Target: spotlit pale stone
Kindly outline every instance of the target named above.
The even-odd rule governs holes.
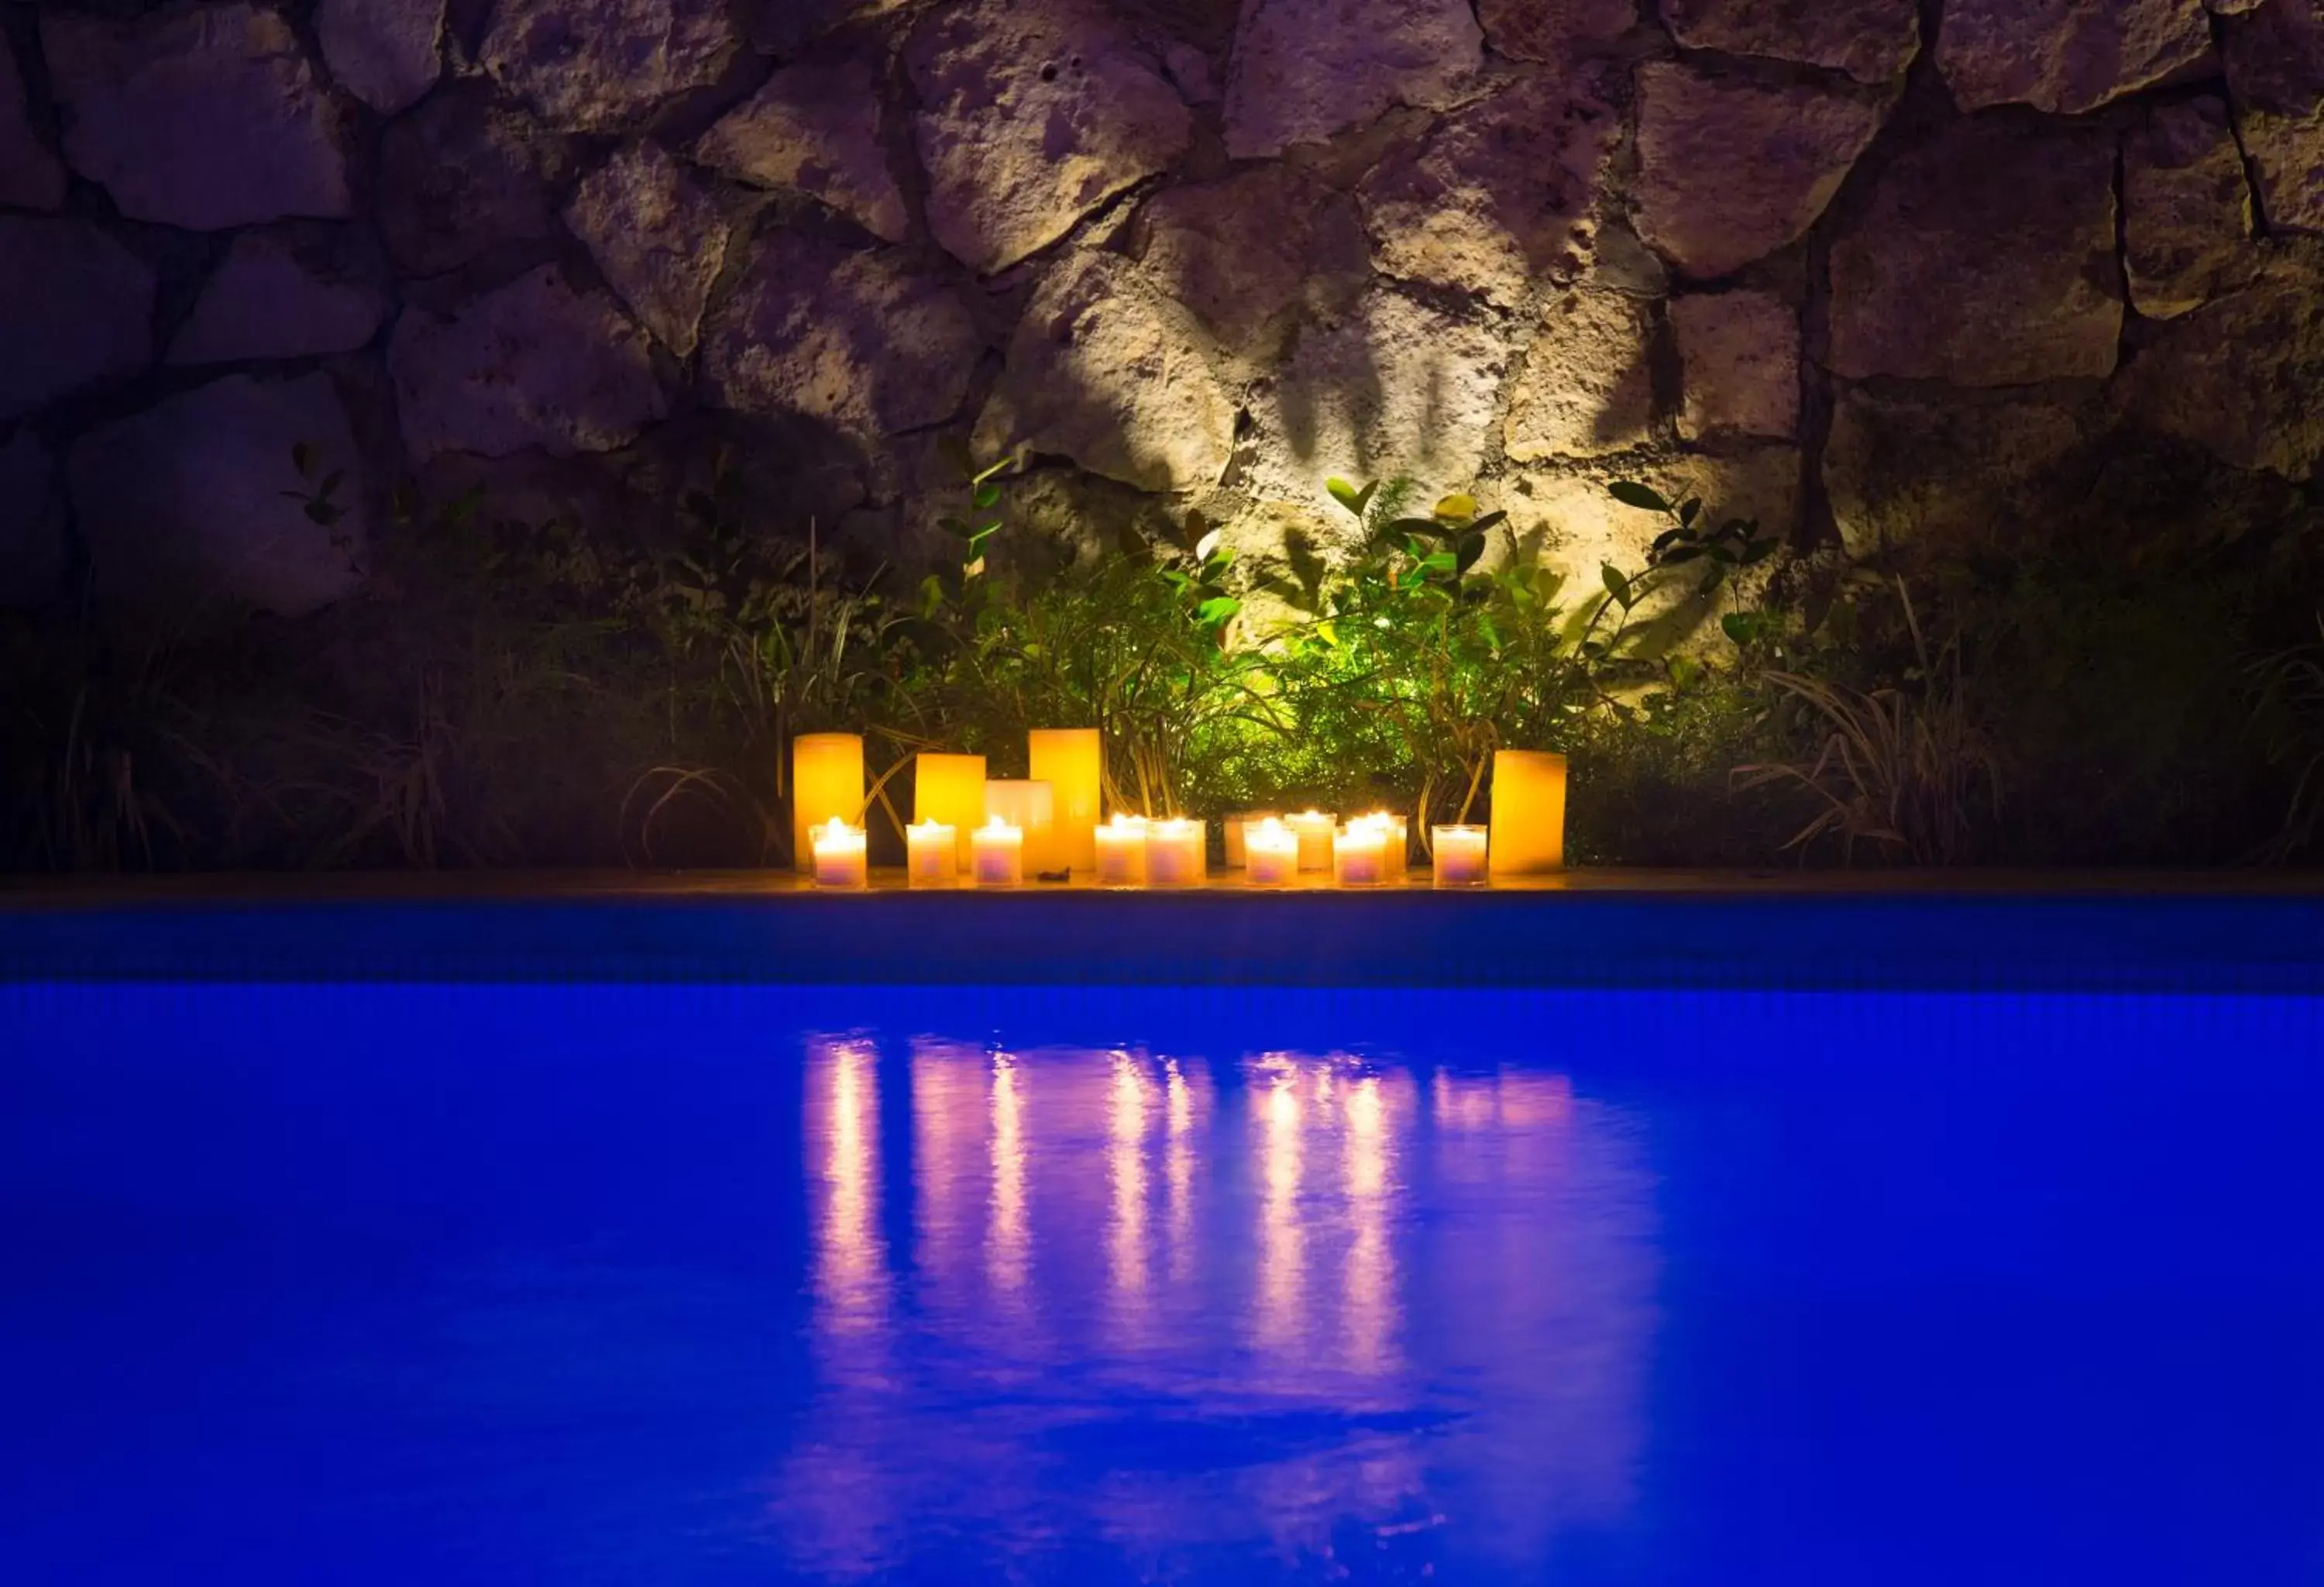
[[[1670,303],[1669,316],[1681,362],[1683,396],[1677,424],[1681,435],[1689,440],[1727,435],[1788,439],[1797,434],[1800,408],[1800,326],[1797,312],[1779,297],[1757,291],[1680,297]]]
[[[695,153],[705,164],[757,185],[804,192],[834,208],[883,240],[899,243],[908,232],[908,215],[881,140],[881,81],[873,60],[852,50],[833,58],[815,57],[775,71],[754,97],[724,116],[699,142]]]
[[[2198,307],[2251,259],[2252,203],[2242,157],[2222,101],[2206,98],[2156,107],[2123,143],[2126,257],[2131,296],[2140,312],[2151,318],[2172,318]]]
[[[1663,18],[1678,42],[1686,47],[1774,59],[1841,71],[1868,85],[1900,77],[1919,51],[1920,26],[1918,0],[1660,0]]]
[[[681,356],[693,351],[707,295],[724,263],[730,230],[715,201],[690,172],[655,142],[642,141],[622,148],[578,184],[564,212],[567,226],[589,250],[607,281],[650,330]]]
[[[1371,279],[1369,246],[1353,199],[1291,165],[1269,162],[1217,181],[1166,189],[1142,206],[1132,233],[1133,248],[1156,287],[1193,311],[1229,354],[1269,367],[1299,319],[1345,311]]]
[[[727,0],[495,0],[480,58],[488,73],[551,125],[573,131],[612,132],[649,114],[672,96],[715,83],[741,42]]]
[[[1010,344],[1006,372],[980,420],[975,436],[981,454],[994,455],[1018,448],[1066,456],[1092,471],[1148,491],[1188,491],[1218,482],[1233,440],[1235,403],[1221,379],[1207,337],[1187,311],[1156,291],[1129,260],[1093,251],[1063,260],[1029,304]]]
[[[1536,462],[1554,457],[1588,457],[1625,451],[1648,440],[1653,413],[1650,320],[1646,304],[1626,294],[1582,288],[1558,293],[1546,304],[1539,330],[1527,351],[1525,373],[1512,393],[1505,429],[1505,451],[1514,462]]]
[[[1275,154],[1295,144],[1319,143],[1375,118],[1396,104],[1441,109],[1452,104],[1482,64],[1481,32],[1470,0],[1250,0],[1243,8],[1225,100],[1225,136],[1228,152],[1238,159]]]

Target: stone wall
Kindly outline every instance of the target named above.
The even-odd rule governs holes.
[[[954,479],[947,447],[1030,450],[1024,515],[1056,528],[1152,521],[1199,504],[1262,563],[1293,541],[1333,542],[1324,477],[1405,474],[1507,507],[1551,558],[1634,558],[1649,526],[1605,503],[1606,479],[1641,475],[1850,550],[2034,532],[2061,495],[2158,511],[2228,511],[2316,474],[2324,430],[2324,4],[2317,0],[311,0],[163,5],[7,2],[0,22],[0,601],[50,600],[88,578],[106,612],[153,617],[208,594],[298,614],[357,587],[394,484],[490,485],[515,513],[571,512],[611,532],[637,532],[715,448],[730,449],[771,518],[910,560]],[[334,473],[335,522],[302,503]]]

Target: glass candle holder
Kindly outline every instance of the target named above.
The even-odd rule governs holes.
[[[1439,888],[1463,888],[1482,886],[1488,881],[1488,828],[1473,826],[1437,826],[1432,829],[1434,885]]]
[[[1254,809],[1235,813],[1227,818],[1222,831],[1224,864],[1231,869],[1243,868],[1247,863],[1246,832],[1249,826],[1268,819],[1279,819],[1281,812],[1271,809]]]
[[[954,826],[928,819],[913,825],[907,828],[908,885],[914,889],[949,886],[956,881],[959,870],[959,840]]]
[[[856,890],[868,886],[868,842],[865,829],[847,825],[844,820],[835,817],[811,831],[811,850],[814,878],[818,889]]]
[[[1374,887],[1385,881],[1385,855],[1388,835],[1385,827],[1359,820],[1335,833],[1333,846],[1333,872],[1335,883],[1342,887]]]
[[[1184,819],[1168,819],[1147,825],[1146,863],[1148,885],[1157,888],[1192,887],[1204,880],[1206,873],[1206,827],[1204,822]]]
[[[1115,887],[1144,886],[1147,879],[1147,850],[1148,824],[1143,817],[1117,812],[1107,824],[1095,829],[1095,870],[1099,884]]]
[[[1023,885],[1025,831],[996,815],[973,835],[973,874],[975,886],[981,889],[1010,889]]]
[[[1329,872],[1332,868],[1333,840],[1338,824],[1334,815],[1312,809],[1285,818],[1285,824],[1298,840],[1298,870],[1313,872]]]
[[[1271,817],[1250,823],[1243,828],[1246,883],[1254,887],[1280,887],[1291,884],[1299,868],[1299,838],[1280,820]]]
[[[1383,832],[1385,838],[1383,856],[1383,879],[1388,881],[1399,880],[1406,874],[1408,862],[1408,822],[1403,814],[1379,809],[1357,818],[1351,825],[1359,824],[1375,827]]]

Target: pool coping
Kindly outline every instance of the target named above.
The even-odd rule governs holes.
[[[1437,892],[1422,882],[1365,892],[1251,890],[1229,881],[1185,892],[1124,892],[1082,885],[1001,893],[907,890],[890,874],[864,894],[820,894],[788,876],[757,872],[188,878],[0,884],[0,982],[533,982],[1655,989],[2324,993],[2324,876],[2284,872],[1817,873],[1579,871],[1475,892]]]

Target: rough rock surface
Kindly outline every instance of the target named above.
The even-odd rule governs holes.
[[[416,103],[436,81],[440,70],[440,42],[445,18],[445,0],[318,0],[313,23],[325,60],[333,77],[355,96],[383,115],[392,115]]]
[[[165,13],[123,24],[78,14],[46,14],[41,30],[55,96],[65,108],[64,150],[73,169],[105,187],[124,217],[201,230],[221,229],[287,217],[340,217],[350,211],[346,127],[284,16],[247,4]]]
[[[2209,23],[2201,0],[1948,0],[1937,45],[1937,63],[1962,109],[2019,102],[2055,113],[2080,114],[2149,86],[2176,79],[2204,64],[2211,51]]]
[[[1747,291],[1680,297],[1670,304],[1670,320],[1683,370],[1683,401],[1677,420],[1679,434],[1687,440],[1734,435],[1784,439],[1797,435],[1800,415],[1801,327],[1796,310],[1772,292]]]
[[[2270,0],[2248,14],[2222,22],[2226,70],[2243,143],[2256,178],[2261,210],[2273,226],[2314,232],[2324,231],[2324,10],[2310,0]]]
[[[53,454],[29,428],[24,428],[0,447],[0,608],[40,607],[57,600],[63,591],[66,563],[65,525],[60,479]]]
[[[68,185],[63,167],[37,134],[29,115],[24,82],[7,37],[0,34],[0,206],[53,211],[61,205]]]
[[[1277,153],[1294,144],[1324,142],[1344,129],[1369,122],[1397,104],[1444,109],[1482,65],[1482,35],[1470,0],[1253,0],[1245,6],[1224,101],[1227,152],[1238,159]]]
[[[682,356],[693,351],[707,296],[724,264],[730,229],[713,196],[658,143],[647,140],[625,146],[578,183],[564,212],[567,226],[589,250],[604,276],[648,329]]]
[[[1918,0],[1661,0],[1662,16],[1679,43],[1691,48],[1769,58],[1842,71],[1868,85],[1901,77],[1920,50]]]
[[[761,51],[788,58],[819,37],[849,23],[891,14],[904,8],[911,0],[761,0],[755,5],[751,32],[752,42]]]
[[[484,69],[552,125],[576,131],[612,131],[648,115],[669,97],[715,83],[741,43],[726,0],[496,0],[480,53]]]
[[[1487,44],[1497,53],[1511,59],[1541,62],[1564,61],[1583,51],[1616,42],[1637,24],[1637,0],[1480,0],[1477,8]]]
[[[96,227],[75,218],[0,217],[0,425],[59,399],[134,374],[151,362],[156,279],[152,269]]]
[[[2121,394],[2131,416],[2148,428],[2199,445],[2226,463],[2244,469],[2266,469],[2296,480],[2311,479],[2324,462],[2324,409],[2316,399],[2324,389],[2324,276],[2288,263],[2274,266],[2244,290],[2223,296],[2176,320],[2138,356],[2126,375]]]
[[[702,380],[706,399],[716,406],[760,414],[804,416],[861,440],[938,424],[958,414],[983,344],[967,308],[946,283],[918,273],[890,251],[853,252],[783,233],[770,233],[756,242],[735,286],[712,318],[702,337]]]
[[[1131,235],[1134,250],[1160,290],[1191,309],[1231,356],[1269,364],[1302,314],[1329,316],[1346,310],[1370,280],[1370,248],[1353,200],[1292,167],[1268,164],[1213,182],[1168,188],[1146,202]]]
[[[1381,477],[1409,474],[1427,490],[1443,493],[1468,486],[1482,466],[1502,411],[1501,388],[1512,351],[1503,335],[1491,327],[1452,317],[1388,289],[1379,289],[1339,324],[1307,328],[1280,375],[1251,399],[1255,432],[1247,489],[1260,499],[1325,503],[1324,484],[1332,476]]]
[[[203,603],[226,603],[288,615],[309,612],[350,593],[360,583],[368,530],[363,464],[345,411],[328,376],[316,373],[287,383],[233,375],[194,389],[85,436],[72,448],[69,464],[73,507],[90,555],[97,596],[109,621],[164,614],[182,616]],[[328,526],[313,521],[293,494],[307,491],[290,456],[301,443],[312,448],[321,468],[346,472],[333,499],[345,514]]]
[[[545,138],[527,115],[500,102],[486,84],[472,81],[451,85],[388,127],[381,145],[377,224],[389,254],[406,273],[429,276],[458,268],[504,245],[540,240],[553,234],[555,220],[546,184],[563,159],[557,140]]]
[[[270,230],[239,234],[208,276],[189,318],[171,342],[166,363],[193,364],[247,359],[295,357],[348,351],[371,341],[387,309],[384,283],[344,232],[327,239]]]
[[[1821,472],[1833,518],[1848,550],[1857,556],[1912,545],[1980,544],[2029,516],[2060,465],[2084,439],[2083,421],[2072,410],[2046,401],[2012,399],[1969,404],[1845,387],[1838,394]]]
[[[2252,202],[2242,158],[2223,102],[2204,98],[2156,107],[2124,143],[2125,256],[2132,301],[2149,318],[2172,318],[2198,307],[2240,270],[2251,256]]]
[[[1604,171],[1620,129],[1613,111],[1594,95],[1551,81],[1526,80],[1451,116],[1425,142],[1388,156],[1369,176],[1360,193],[1379,268],[1390,275],[1474,293],[1503,306],[1516,307],[1536,278],[1572,279],[1588,257]]]
[[[976,426],[977,450],[988,456],[1017,448],[1066,457],[1097,474],[1149,491],[1193,490],[1216,484],[1226,465],[1234,436],[1236,402],[1221,378],[1209,341],[1185,309],[1149,285],[1131,263],[1117,255],[1089,251],[1058,265],[1029,304],[1009,348],[1006,371]]]
[[[1965,386],[1996,386],[2108,374],[2115,367],[2123,312],[2116,254],[2115,151],[2110,140],[2089,129],[2028,130],[2013,122],[1974,119],[1957,123],[1888,167],[1856,229],[1834,243],[1831,256],[1830,365],[1849,379],[1885,375],[1942,380]]]
[[[499,456],[536,445],[553,455],[606,450],[626,444],[668,411],[645,337],[608,298],[575,289],[555,265],[543,265],[444,317],[408,309],[396,325],[388,355],[408,450],[416,463],[452,449]]]
[[[696,143],[696,155],[703,163],[756,185],[804,192],[851,217],[872,235],[889,242],[901,242],[910,224],[904,197],[890,170],[881,134],[881,108],[877,69],[870,58],[852,53],[830,60],[812,59],[774,72],[755,97],[727,114]]]
[[[1558,457],[1584,458],[1627,450],[1647,442],[1654,413],[1651,320],[1646,306],[1628,294],[1577,289],[1559,293],[1545,306],[1540,328],[1527,353],[1525,370],[1511,396],[1505,428],[1505,450],[1510,459],[1523,464]]]
[[[914,135],[928,179],[927,221],[940,245],[982,272],[999,271],[1055,243],[1107,199],[1174,162],[1192,137],[1192,115],[1153,62],[1095,11],[1076,5],[1045,11],[1003,0],[973,0],[936,13],[911,41],[907,65],[921,102]]]
[[[1715,78],[1682,64],[1649,63],[1639,69],[1638,178],[1635,196],[1639,235],[1687,274],[1706,279],[1725,275],[1800,238],[1822,213],[1882,123],[1883,109],[1861,97],[1799,86],[1770,87]]]

